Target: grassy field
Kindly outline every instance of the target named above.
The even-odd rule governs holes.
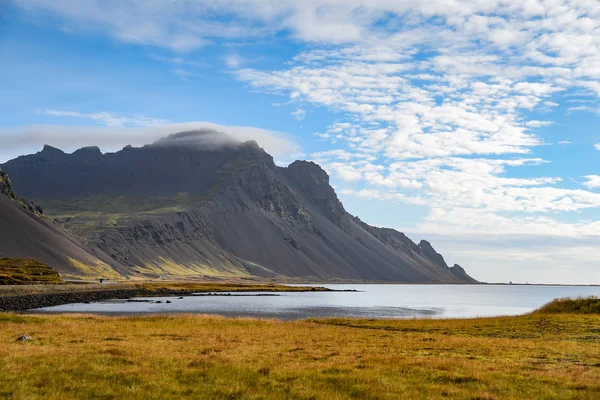
[[[600,315],[535,313],[527,316],[460,320],[350,320],[338,319],[283,322],[274,320],[234,319],[191,315],[143,317],[57,316],[26,316],[0,313],[0,398],[27,399],[172,399],[185,398],[228,399],[373,399],[381,398],[530,399],[600,399]],[[35,338],[29,343],[14,340],[23,332]]]
[[[0,285],[21,285],[34,283],[55,284],[61,283],[62,281],[57,272],[50,267],[32,258],[0,258]]]

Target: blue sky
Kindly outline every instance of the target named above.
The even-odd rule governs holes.
[[[400,229],[416,240],[427,237],[450,263],[460,263],[479,280],[600,284],[600,102],[600,7],[597,1],[536,0],[508,2],[495,0],[415,1],[308,0],[303,2],[266,0],[105,1],[9,0],[0,11],[0,138],[0,163],[21,154],[36,152],[46,143],[71,151],[85,145],[98,145],[105,151],[115,151],[127,144],[142,145],[169,133],[211,125],[243,140],[254,138],[283,166],[297,158],[318,161],[327,171],[347,209],[369,223]]]

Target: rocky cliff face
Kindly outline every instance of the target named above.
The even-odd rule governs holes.
[[[316,207],[330,220],[343,230],[347,232],[350,227],[350,215],[347,213],[332,187],[329,184],[329,177],[325,171],[319,166],[313,162],[300,161],[296,161],[285,168],[280,170],[282,174],[301,196]]]
[[[15,201],[24,208],[31,212],[39,215],[43,215],[43,210],[32,202],[22,198],[17,195],[13,190],[11,181],[8,175],[0,169],[0,195],[3,195]]]
[[[122,274],[238,276],[280,276],[418,282],[472,282],[464,271],[450,268],[428,242],[414,243],[402,233],[389,229],[372,227],[346,212],[329,183],[329,177],[319,166],[311,162],[297,161],[286,168],[275,167],[273,159],[254,142],[238,143],[216,132],[182,132],[141,148],[128,147],[116,153],[103,154],[96,148],[88,148],[69,154],[47,146],[40,153],[11,160],[3,166],[17,183],[17,190],[39,202],[63,224],[86,238],[93,251]]]
[[[14,192],[13,194],[12,186],[7,174],[0,170],[0,194],[12,197],[14,197]]]

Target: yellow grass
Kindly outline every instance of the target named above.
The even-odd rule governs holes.
[[[108,265],[104,263],[99,261],[94,265],[89,265],[69,257],[69,260],[74,267],[77,268],[80,273],[75,275],[67,274],[62,274],[63,277],[68,279],[79,278],[84,277],[90,279],[122,279],[123,277],[117,272]]]
[[[146,274],[174,276],[181,278],[188,277],[216,277],[223,278],[248,277],[252,276],[245,270],[239,267],[229,265],[226,261],[220,264],[219,268],[196,262],[189,262],[185,264],[181,264],[164,257],[158,257],[158,259],[141,267],[135,269]]]
[[[293,322],[196,316],[115,317],[65,316],[25,316],[0,313],[0,398],[25,399],[197,399],[398,399],[444,398],[463,399],[600,399],[600,315],[533,314],[520,317],[462,320],[412,320],[400,321],[356,320],[314,320]],[[35,337],[34,342],[15,342],[21,332]]]

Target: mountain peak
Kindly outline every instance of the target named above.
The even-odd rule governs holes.
[[[427,240],[421,240],[418,246],[421,251],[422,255],[439,265],[445,268],[448,268],[448,266],[442,255],[437,252]]]
[[[151,146],[174,147],[181,147],[212,150],[224,147],[233,147],[241,145],[241,143],[225,133],[212,129],[201,129],[197,130],[183,131],[169,135],[154,142]]]
[[[45,144],[41,152],[39,152],[39,154],[45,157],[49,158],[53,158],[58,157],[66,155],[65,154],[62,150],[52,146]]]
[[[74,153],[96,153],[103,154],[98,146],[85,146],[87,147],[83,147],[75,151]]]
[[[244,147],[245,146],[252,147],[258,149],[260,148],[259,144],[254,140],[250,140],[243,142]]]
[[[334,190],[329,183],[329,176],[319,165],[311,161],[295,161],[284,169],[284,174],[291,182],[294,187],[302,193],[308,199],[322,210],[329,219],[341,226],[346,216],[346,212],[342,204],[339,200]]]
[[[79,149],[72,153],[73,156],[82,157],[86,158],[87,159],[92,158],[99,157],[103,155],[99,147],[95,146],[87,146],[89,147],[84,147]]]
[[[329,183],[329,177],[325,170],[324,170],[317,164],[311,161],[299,160],[295,161],[287,167],[288,171],[293,175],[297,177],[301,177],[305,182],[308,178],[309,180],[322,185],[326,184],[327,186]]]

